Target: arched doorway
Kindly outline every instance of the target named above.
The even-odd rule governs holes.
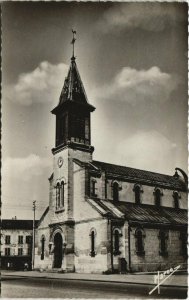
[[[62,254],[63,250],[62,244],[63,245],[62,237],[60,233],[56,233],[54,237],[54,268],[61,268],[62,264],[63,252]]]

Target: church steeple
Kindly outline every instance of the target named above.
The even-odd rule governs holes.
[[[90,145],[91,141],[90,130],[90,113],[96,108],[89,104],[87,97],[76,63],[76,59],[74,55],[74,49],[75,37],[76,31],[72,30],[73,36],[72,42],[73,46],[73,54],[71,58],[71,62],[68,74],[65,79],[63,87],[60,96],[58,105],[51,112],[56,115],[56,139],[55,148],[67,145],[75,148],[79,147],[81,149],[83,144],[83,149],[87,149],[91,151],[91,147]]]
[[[75,57],[72,57],[70,66],[67,77],[65,79],[62,91],[60,97],[59,101],[59,105],[68,100],[70,101],[74,101],[79,103],[88,104],[88,101],[86,93],[81,79],[77,67],[75,59]]]

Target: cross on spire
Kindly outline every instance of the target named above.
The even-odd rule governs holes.
[[[72,29],[73,38],[72,39],[71,43],[73,46],[73,51],[72,58],[75,59],[74,52],[74,44],[76,40],[75,35],[76,35],[76,31]]]

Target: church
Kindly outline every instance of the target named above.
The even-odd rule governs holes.
[[[56,119],[55,146],[52,150],[53,158],[53,172],[49,179],[49,204],[41,217],[36,230],[35,253],[35,269],[51,270],[86,273],[115,273],[138,272],[164,270],[180,265],[184,270],[187,266],[187,191],[188,181],[187,176],[182,169],[176,168],[175,173],[171,176],[108,163],[100,161],[93,160],[94,148],[91,144],[91,115],[96,109],[89,103],[77,66],[74,51],[71,60],[70,67],[61,92],[58,104],[52,111]],[[73,47],[75,40],[73,31]]]

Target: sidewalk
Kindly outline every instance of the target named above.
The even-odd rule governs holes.
[[[136,274],[114,274],[108,275],[98,274],[64,273],[53,273],[45,271],[44,272],[34,271],[2,271],[0,275],[13,276],[29,277],[42,278],[63,279],[66,280],[78,280],[95,281],[114,282],[121,283],[144,284],[150,284],[155,286],[154,281],[154,275],[152,274],[142,274],[138,273]],[[177,275],[173,275],[169,278],[163,283],[163,286],[168,286],[187,287],[188,285],[188,278],[187,274],[181,274]]]

